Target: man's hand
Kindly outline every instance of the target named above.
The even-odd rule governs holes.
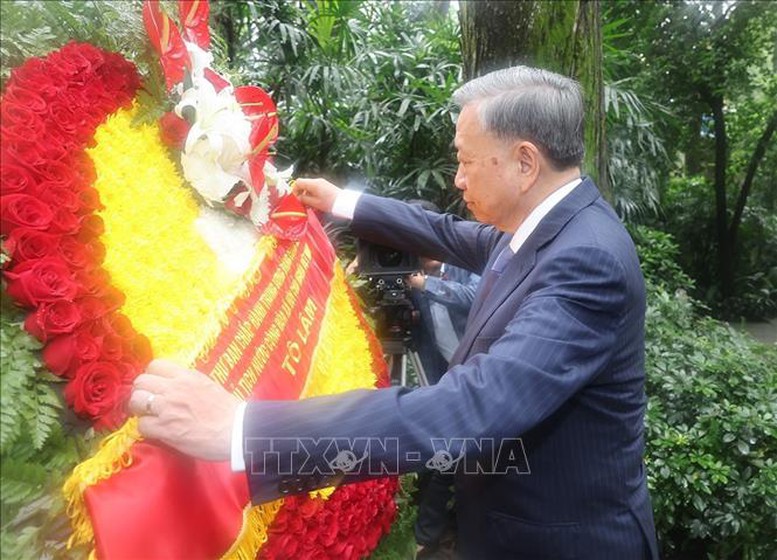
[[[188,455],[205,460],[230,460],[231,439],[235,410],[241,402],[216,383],[200,372],[186,369],[165,360],[153,360],[146,371],[135,379],[129,407],[132,414],[139,416],[139,430],[144,437],[162,442]]]
[[[294,181],[293,191],[302,203],[315,209],[325,212],[331,212],[337,194],[341,189],[327,180],[320,178],[313,179],[309,178],[299,178]]]
[[[426,275],[422,272],[415,272],[407,277],[407,281],[411,288],[413,288],[422,291],[425,289]]]

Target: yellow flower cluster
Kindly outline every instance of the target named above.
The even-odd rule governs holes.
[[[195,228],[195,221],[201,212],[194,195],[179,174],[160,139],[157,125],[131,126],[135,109],[116,112],[95,133],[96,146],[87,152],[95,164],[97,179],[95,184],[105,208],[100,214],[105,223],[105,231],[101,239],[106,247],[104,268],[110,273],[113,285],[125,295],[126,301],[121,311],[131,322],[136,330],[150,338],[154,356],[188,362],[205,337],[219,330],[218,319],[233,301],[235,293],[243,285],[243,275],[231,273],[218,263],[218,259]],[[248,273],[253,275],[262,258],[255,258]]]
[[[373,388],[377,379],[372,369],[372,360],[368,338],[361,325],[348,295],[345,277],[341,267],[336,263],[334,267],[334,275],[330,285],[330,294],[311,370],[302,393],[301,398],[340,393],[346,391],[359,388]]]

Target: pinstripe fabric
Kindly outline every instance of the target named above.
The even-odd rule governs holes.
[[[336,480],[355,481],[368,477],[367,466],[381,465],[391,472],[420,470],[439,448],[438,438],[447,439],[452,458],[466,452],[456,476],[459,546],[462,558],[573,559],[636,559],[657,557],[652,514],[643,466],[644,362],[644,285],[632,240],[588,178],[548,214],[506,266],[488,294],[478,293],[463,337],[449,371],[437,385],[411,391],[403,388],[354,392],[295,403],[263,402],[250,403],[245,420],[247,462],[256,457],[253,468],[264,467],[266,472],[248,475],[255,502],[277,498],[290,484],[294,491],[329,484]],[[426,212],[394,201],[363,195],[358,204],[353,225],[356,234],[376,242],[412,250],[479,273],[491,265],[509,237],[488,226]],[[259,460],[267,438],[377,438],[397,444],[370,447],[355,474],[299,474],[306,466],[290,440],[276,439],[272,461]],[[527,464],[505,474],[468,474],[465,468],[477,457],[482,466],[488,463],[477,438],[521,438]]]

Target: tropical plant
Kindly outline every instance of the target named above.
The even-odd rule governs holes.
[[[294,163],[298,173],[324,174],[340,182],[361,184],[384,194],[406,198],[426,198],[450,209],[456,201],[451,188],[455,167],[450,143],[454,130],[448,108],[449,95],[461,80],[456,21],[445,13],[406,3],[384,3],[327,1],[303,6],[272,2],[223,7],[232,19],[233,40],[247,48],[234,50],[235,67],[271,90],[281,116],[281,137],[276,147],[279,160]]]
[[[38,351],[41,345],[21,328],[22,314],[10,305],[3,294],[0,316],[0,460],[3,464],[0,492],[0,543],[4,556],[19,558],[27,557],[62,556],[70,529],[64,509],[64,502],[59,492],[66,474],[89,453],[92,434],[71,414],[67,414],[59,393],[52,388],[62,380],[46,372],[40,363]]]

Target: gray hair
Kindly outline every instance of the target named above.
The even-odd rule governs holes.
[[[582,164],[584,150],[584,109],[580,85],[570,78],[544,70],[525,66],[518,66],[492,72],[468,82],[457,89],[452,96],[453,101],[461,108],[476,101],[479,120],[484,129],[505,140],[523,139],[535,142],[557,169],[564,169]]]

